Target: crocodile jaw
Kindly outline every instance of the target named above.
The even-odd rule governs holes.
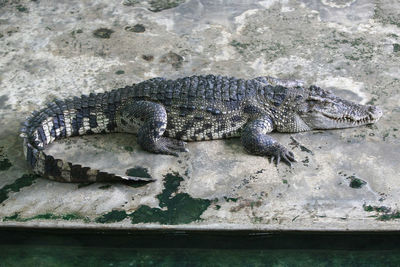
[[[349,103],[345,109],[344,108],[345,112],[340,113],[336,112],[331,112],[324,110],[318,112],[314,111],[304,116],[301,116],[306,125],[308,125],[312,129],[332,129],[347,128],[356,127],[369,124],[373,124],[379,120],[383,114],[382,110],[379,107],[370,105],[361,105],[348,101],[344,101]],[[340,104],[343,104],[342,100]]]

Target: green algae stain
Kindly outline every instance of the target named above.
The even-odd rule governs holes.
[[[119,222],[123,220],[128,216],[126,212],[124,211],[112,210],[114,211],[112,211],[101,216],[95,219],[96,222],[99,223],[108,223]]]
[[[96,182],[81,182],[83,183],[79,183],[77,186],[78,189],[85,187],[87,187],[95,183]]]
[[[178,174],[167,174],[165,177],[164,185],[165,187],[161,194],[157,195],[158,200],[159,198],[160,204],[159,202],[160,207],[167,207],[168,204],[170,200],[170,197],[178,188],[183,179],[182,177],[178,176]]]
[[[135,211],[129,215],[133,224],[140,223],[151,223],[172,224],[186,224],[200,219],[201,214],[211,205],[211,201],[206,199],[192,198],[188,193],[178,193],[174,195],[183,179],[177,174],[166,174],[164,184],[165,189],[157,197],[160,202],[160,207],[167,209],[151,208],[147,206],[141,206]]]
[[[127,151],[132,152],[133,151],[133,147],[131,146],[124,146],[124,149]]]
[[[4,171],[9,169],[12,165],[10,161],[6,158],[4,158],[0,160],[0,171]]]
[[[394,44],[393,45],[393,52],[395,53],[400,51],[400,44],[396,44],[398,43]]]
[[[364,211],[370,212],[374,211],[378,212],[382,212],[386,213],[391,211],[392,210],[388,207],[384,206],[378,206],[364,205],[363,207]]]
[[[73,213],[69,214],[56,215],[51,213],[46,213],[37,215],[32,217],[28,217],[26,218],[20,217],[19,213],[15,213],[14,215],[6,217],[3,218],[3,221],[8,221],[25,222],[35,220],[65,220],[69,221],[74,220],[82,220],[87,223],[91,220],[87,217],[82,216],[78,214]]]
[[[19,178],[15,180],[13,184],[6,185],[0,189],[0,203],[4,202],[8,197],[8,193],[11,192],[19,192],[21,188],[29,186],[33,184],[35,180],[39,177],[38,175],[28,174],[24,174]]]
[[[393,212],[392,209],[389,207],[383,206],[379,206],[365,205],[364,203],[363,207],[364,211],[369,212],[375,212],[379,214],[375,216],[377,217],[376,219],[380,221],[385,221],[397,219],[400,219],[400,211],[394,210]]]
[[[234,198],[230,197],[231,198],[225,197],[224,196],[225,201],[230,202],[237,202],[238,200],[238,198]]]
[[[113,186],[111,184],[107,184],[107,185],[100,186],[99,189],[105,190],[110,188]]]
[[[295,138],[291,137],[289,138],[293,141],[289,144],[293,146],[293,148],[300,148],[301,151],[308,153],[312,155],[313,155],[315,154],[311,150],[304,146],[299,143],[301,142],[298,142]]]
[[[36,220],[34,219],[41,220],[55,220],[59,218],[59,216],[49,213],[44,213],[46,214],[40,214],[30,218],[28,219]]]
[[[94,36],[98,38],[107,39],[108,39],[112,36],[111,35],[114,31],[110,29],[104,28],[100,28],[96,30],[93,33]]]
[[[19,219],[19,215],[20,214],[16,213],[15,214],[11,216],[7,216],[3,218],[3,221],[17,221]]]
[[[379,216],[378,216],[377,220],[384,221],[392,220],[396,219],[400,219],[400,212],[398,211],[395,212],[387,214],[383,214]]]
[[[30,12],[29,11],[28,8],[22,5],[17,5],[16,8],[19,12],[26,13]]]
[[[235,48],[239,53],[243,54],[245,51],[250,45],[251,44],[246,43],[242,43],[236,40],[232,40],[229,44]]]
[[[153,12],[159,12],[168,9],[176,7],[181,4],[185,2],[185,0],[151,0],[147,3],[151,4],[149,10]]]
[[[373,19],[385,25],[389,24],[394,25],[398,27],[400,27],[400,20],[398,14],[398,12],[396,12],[396,9],[393,9],[383,4],[384,2],[375,6],[374,15],[373,14]]]
[[[8,158],[7,157],[4,153],[3,150],[5,148],[1,147],[0,148],[0,171],[4,171],[9,169],[12,165]],[[5,102],[8,98],[7,96],[1,96],[0,99],[0,110],[4,105],[5,104],[1,102]]]
[[[79,215],[80,214],[70,213],[72,214],[67,214],[61,215],[61,219],[64,220],[70,221],[73,220],[82,220],[87,223],[88,222],[90,222],[90,219],[87,217]]]
[[[148,178],[152,178],[150,174],[149,174],[147,169],[139,166],[136,166],[136,167],[128,169],[126,172],[126,175],[134,177]]]
[[[138,0],[124,0],[122,4],[126,6],[134,6],[138,4],[139,4],[140,1]]]
[[[354,176],[355,175],[352,175],[345,179],[349,179],[350,181],[349,185],[351,188],[358,189],[362,187],[367,184],[367,182]]]
[[[140,24],[137,24],[133,26],[129,26],[125,27],[125,30],[128,31],[137,33],[141,33],[145,32],[145,28],[144,25]]]
[[[77,34],[79,34],[83,33],[83,30],[82,29],[79,29],[75,30],[70,33],[73,38],[75,38]]]
[[[169,200],[168,206],[166,211],[156,208],[151,208],[147,206],[142,206],[137,210],[130,215],[132,223],[145,223],[158,222],[162,224],[186,224],[200,219],[200,215],[207,209],[210,204],[210,200],[197,199],[193,199],[189,195],[185,193],[178,194]]]

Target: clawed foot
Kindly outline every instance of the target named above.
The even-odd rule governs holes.
[[[158,140],[157,145],[159,145],[159,150],[156,152],[163,154],[178,156],[178,152],[186,152],[190,151],[184,146],[186,146],[186,142],[166,137],[162,137],[160,138],[162,139]]]
[[[275,160],[277,165],[280,163],[281,159],[287,164],[291,167],[291,164],[296,161],[292,152],[288,150],[283,146],[279,144],[275,144],[269,151],[270,161],[272,164]]]

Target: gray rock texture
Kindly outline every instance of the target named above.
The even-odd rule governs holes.
[[[0,8],[0,227],[19,226],[74,228],[185,229],[316,230],[400,230],[400,131],[400,4],[396,1],[342,0],[306,0],[228,1],[157,1],[125,0],[120,2],[99,1],[2,1]],[[209,73],[249,78],[265,75],[288,79],[299,79],[334,91],[337,95],[362,103],[372,103],[384,109],[384,115],[378,123],[371,126],[342,130],[273,135],[283,144],[291,148],[299,162],[292,167],[270,164],[267,159],[246,154],[237,139],[192,143],[187,146],[191,151],[177,158],[144,152],[136,144],[136,137],[126,134],[100,135],[68,139],[50,146],[49,152],[73,162],[117,173],[136,172],[156,178],[157,182],[133,186],[118,184],[64,184],[47,180],[33,175],[23,157],[22,140],[18,137],[20,124],[32,111],[40,108],[53,99],[109,90],[159,76],[170,78]]]

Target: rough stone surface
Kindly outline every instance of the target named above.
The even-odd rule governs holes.
[[[398,230],[400,225],[399,142],[400,116],[400,76],[399,72],[400,48],[400,5],[395,1],[344,0],[262,1],[231,1],[229,5],[218,1],[142,1],[130,0],[112,4],[108,1],[6,1],[0,4],[0,201],[0,226],[74,227],[117,228],[301,230]],[[377,124],[367,127],[331,131],[273,135],[282,143],[292,148],[299,162],[292,168],[282,165],[275,167],[264,158],[246,154],[236,140],[189,143],[190,152],[178,158],[146,153],[136,145],[136,137],[121,134],[75,138],[56,143],[49,148],[51,152],[70,161],[122,174],[127,170],[158,178],[157,182],[132,186],[121,184],[61,184],[32,175],[23,157],[19,125],[29,113],[55,98],[62,98],[93,92],[101,92],[158,76],[171,78],[208,73],[250,78],[265,75],[302,80],[329,89],[350,100],[378,105],[384,109],[384,116]],[[125,29],[132,25],[143,25],[140,34]]]

